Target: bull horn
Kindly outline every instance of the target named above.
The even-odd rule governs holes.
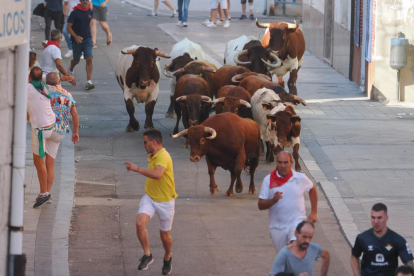
[[[290,29],[297,29],[298,27],[298,25],[295,19],[294,22],[295,23],[287,23],[287,28]]]
[[[247,107],[247,108],[251,108],[251,104],[244,100],[240,99],[240,104],[241,104]]]
[[[131,49],[126,51],[122,50],[121,53],[125,55],[126,54],[135,54],[137,50],[138,49]]]
[[[257,17],[256,19],[256,26],[260,28],[269,28],[270,24],[271,23],[263,23],[261,24],[259,23]]]
[[[201,96],[201,98],[204,102],[211,103],[212,103],[212,99],[210,97],[206,96]]]
[[[203,70],[206,71],[213,73],[214,73],[216,72],[217,71],[212,68],[208,66],[203,66]]]
[[[161,52],[157,50],[155,50],[155,55],[158,56],[166,58],[172,58],[170,56],[165,53]]]
[[[174,135],[173,136],[170,132],[170,136],[172,139],[176,139],[183,136],[188,134],[188,129],[186,129],[182,131]]]
[[[165,64],[164,71],[164,75],[169,78],[172,78],[172,76],[168,73],[170,66],[171,68],[172,62],[171,60],[171,62],[166,65]]]
[[[179,69],[175,71],[174,71],[172,75],[175,76],[180,73],[184,72],[186,70],[183,68],[181,68]]]
[[[258,76],[262,77],[270,81],[272,81],[272,78],[267,75],[263,74],[258,74]]]
[[[176,100],[176,102],[185,101],[187,98],[187,96],[183,96],[176,98],[175,102]]]
[[[274,64],[275,68],[281,66],[282,64],[282,60],[277,56],[278,55],[272,52],[269,53],[271,59],[272,58],[275,62],[276,60],[276,64]]]
[[[239,60],[239,57],[245,55],[247,55],[248,51],[249,50],[244,50],[238,53],[234,56],[234,62],[239,65],[244,65],[251,64],[251,61],[243,62]]]
[[[212,140],[213,139],[217,136],[217,132],[212,128],[208,127],[205,127],[205,131],[206,133],[210,133],[211,135],[210,137],[206,137],[206,139]]]
[[[213,102],[213,104],[215,104],[219,103],[224,102],[225,98],[226,97],[222,97],[215,99]]]
[[[239,83],[240,82],[239,78],[240,78],[242,74],[238,74],[234,76],[233,76],[231,80],[231,81],[235,83]]]
[[[307,105],[306,101],[302,98],[298,96],[294,95],[294,99],[302,104],[302,105],[306,106]]]

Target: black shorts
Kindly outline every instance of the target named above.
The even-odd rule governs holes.
[[[241,4],[246,4],[246,0],[241,0]],[[249,3],[253,3],[253,0],[248,0]]]
[[[106,22],[107,20],[107,7],[101,8],[103,7],[97,6],[93,6],[93,18],[97,20],[98,21]]]

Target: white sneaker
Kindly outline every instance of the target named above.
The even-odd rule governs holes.
[[[205,26],[209,28],[214,28],[218,26],[214,24],[215,23],[211,21],[210,23]]]
[[[213,22],[209,20],[211,19],[206,19],[206,20],[201,23],[206,26],[211,22]]]
[[[70,71],[70,65],[67,70],[68,74],[72,76],[74,75],[74,71]]]
[[[64,56],[65,58],[69,58],[72,57],[73,53],[73,50],[68,50],[68,51]]]
[[[176,26],[182,26],[183,21],[182,23],[182,21],[178,21],[176,24]]]
[[[223,26],[224,28],[228,28],[230,25],[230,21],[228,20],[227,19]]]
[[[217,26],[221,26],[225,24],[224,23],[223,20],[217,19],[215,22],[215,23]]]
[[[80,58],[80,59],[84,59],[84,55],[82,54]]]
[[[174,16],[178,13],[175,11],[173,11],[171,16],[169,17],[174,18]]]
[[[185,27],[187,27],[188,26],[186,22],[182,22],[182,26]]]

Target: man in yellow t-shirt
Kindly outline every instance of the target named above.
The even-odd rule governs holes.
[[[150,219],[157,213],[160,221],[160,236],[165,250],[164,261],[162,272],[165,275],[170,274],[172,270],[172,262],[171,253],[173,240],[170,234],[174,215],[176,193],[175,190],[173,168],[172,160],[169,154],[162,145],[162,133],[158,130],[153,129],[144,132],[144,147],[149,155],[148,162],[148,169],[137,166],[129,162],[125,163],[127,170],[136,172],[147,177],[145,185],[145,194],[141,200],[136,221],[137,236],[144,251],[144,254],[138,267],[138,270],[146,270],[150,264],[155,260],[150,251],[148,235],[146,226]]]

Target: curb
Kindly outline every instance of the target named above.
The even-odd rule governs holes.
[[[67,133],[61,145],[61,163],[60,186],[59,199],[56,212],[55,221],[53,229],[52,246],[52,269],[53,275],[65,276],[69,276],[70,272],[68,259],[69,239],[69,231],[72,212],[74,194],[75,172],[74,145],[71,141],[71,133]]]

